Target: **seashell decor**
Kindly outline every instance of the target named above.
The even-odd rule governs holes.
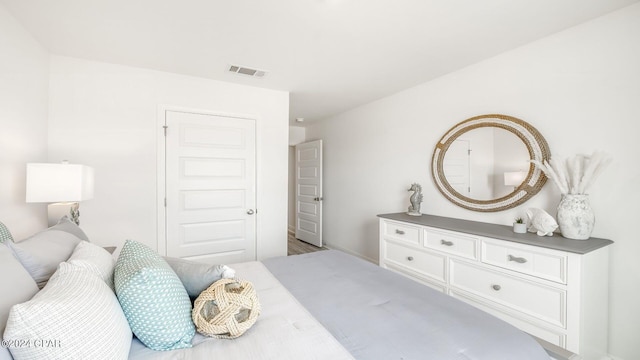
[[[529,226],[528,231],[537,233],[538,236],[553,236],[553,232],[558,228],[558,224],[554,218],[545,211],[541,209],[537,208],[530,208],[525,212],[528,218],[528,222]]]

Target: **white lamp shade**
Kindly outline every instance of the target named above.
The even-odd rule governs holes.
[[[521,185],[523,181],[524,181],[527,174],[526,172],[522,171],[519,171],[515,172],[505,172],[504,175],[504,182],[505,186],[517,186]]]
[[[51,203],[58,202],[76,202],[86,200],[93,198],[94,186],[94,173],[93,168],[84,165],[70,164],[30,163],[27,168],[26,202],[30,203],[41,202]]]

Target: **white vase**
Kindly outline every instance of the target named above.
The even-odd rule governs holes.
[[[595,215],[590,205],[588,195],[584,194],[565,194],[562,198],[558,206],[557,213],[558,224],[563,237],[571,239],[585,240],[590,237],[594,227],[595,221]]]

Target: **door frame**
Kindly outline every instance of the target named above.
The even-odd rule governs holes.
[[[295,176],[295,219],[294,236],[298,239],[312,245],[322,247],[324,243],[323,240],[323,188],[324,184],[323,179],[323,160],[324,156],[323,154],[324,148],[322,139],[317,139],[303,142],[295,145],[295,158],[294,162]],[[319,190],[316,202],[319,210],[318,215],[319,220],[318,227],[318,243],[314,243],[307,240],[303,240],[298,233],[300,217],[300,211],[299,207],[300,203],[299,198],[299,179],[300,170],[298,162],[298,147],[302,145],[306,145],[312,143],[319,143],[319,182],[318,190]]]
[[[259,258],[260,231],[261,225],[260,217],[258,213],[260,199],[261,169],[261,145],[262,121],[258,116],[247,114],[222,112],[203,109],[183,107],[173,105],[161,104],[157,106],[156,125],[156,137],[157,149],[156,156],[157,160],[156,201],[157,215],[156,219],[157,231],[156,235],[157,251],[160,256],[167,256],[166,236],[167,238],[167,223],[165,202],[166,194],[166,149],[165,132],[164,127],[166,123],[166,112],[171,111],[236,118],[255,120],[256,144],[255,165],[256,167],[255,188],[256,203],[255,207],[256,225],[256,258]]]

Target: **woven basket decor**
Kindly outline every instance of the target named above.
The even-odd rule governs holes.
[[[252,284],[247,281],[235,279],[222,279],[217,281],[201,293],[195,301],[192,313],[192,318],[198,332],[211,337],[227,339],[237,338],[249,329],[256,321],[261,311],[261,307]]]

